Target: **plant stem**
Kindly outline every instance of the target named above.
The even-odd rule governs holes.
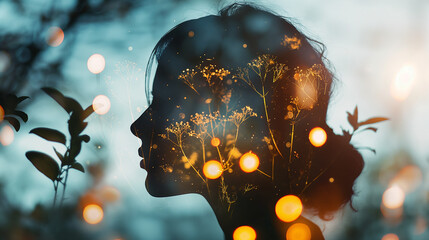
[[[275,140],[270,126],[268,113],[267,108],[266,99],[265,94],[266,96],[264,87],[262,84],[262,95],[264,107],[266,119],[268,127],[269,132],[274,145],[277,151],[280,155],[282,158],[283,156],[278,147]]]
[[[206,181],[200,174],[189,160],[186,155],[183,149],[181,142],[180,142],[179,146],[183,155],[185,158],[188,164],[190,164],[190,165],[197,174],[203,181],[205,184],[206,182]]]
[[[63,185],[63,189],[61,201],[60,206],[64,205],[63,204],[63,202],[65,197],[66,185],[67,187],[68,173],[70,168],[68,165],[65,170],[66,175],[65,178]]]
[[[294,135],[295,123],[293,120],[292,124],[291,135],[290,150],[289,157],[288,170],[289,186],[290,190],[292,190],[291,183],[291,171],[292,157],[293,147]]]
[[[53,207],[55,207],[57,198],[58,186],[58,181],[55,181],[53,182],[54,186],[54,196],[53,203]]]

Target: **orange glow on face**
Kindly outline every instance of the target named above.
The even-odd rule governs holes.
[[[62,29],[58,27],[50,27],[48,31],[48,35],[47,42],[51,47],[55,47],[60,46],[64,39],[64,33]]]
[[[223,170],[222,166],[220,162],[215,160],[211,160],[211,161],[206,162],[203,168],[203,172],[206,177],[210,179],[215,179],[221,176],[223,171]]]
[[[312,145],[316,147],[320,147],[324,145],[326,143],[327,137],[325,130],[319,127],[316,127],[312,129],[309,134],[309,139]]]
[[[211,145],[215,147],[218,147],[220,144],[220,139],[216,137],[215,137],[211,139]]]
[[[93,106],[94,112],[100,115],[103,115],[107,113],[110,109],[111,105],[110,101],[108,97],[104,95],[99,95],[94,98],[92,106]]]
[[[391,93],[394,98],[399,101],[402,101],[406,99],[409,95],[411,91],[415,81],[416,76],[416,72],[415,68],[409,65],[406,65],[401,68],[398,73],[391,86]]]
[[[12,129],[9,125],[5,125],[0,131],[0,142],[3,146],[7,146],[11,144],[13,142],[14,138],[14,133]]]
[[[92,54],[94,55],[90,56],[87,62],[87,66],[89,71],[94,74],[98,74],[102,72],[104,70],[105,66],[105,59],[102,55],[98,54]]]
[[[276,204],[275,209],[276,214],[279,219],[285,222],[291,222],[295,220],[301,215],[303,208],[302,202],[301,201],[297,196],[291,195],[287,195],[278,200]]]
[[[103,213],[103,209],[99,206],[95,204],[90,204],[85,207],[83,211],[83,217],[86,222],[90,224],[97,224],[101,222],[103,218],[104,214]]]
[[[248,226],[240,226],[234,231],[233,235],[233,239],[236,240],[255,240],[256,238],[256,232],[252,227]]]
[[[382,202],[385,207],[389,209],[395,209],[400,207],[403,205],[405,198],[405,194],[403,190],[399,187],[395,185],[394,185],[390,187],[384,192],[384,193],[382,197]]]
[[[390,233],[385,235],[384,235],[381,240],[399,240],[399,238],[396,234]]]
[[[260,162],[258,156],[250,151],[242,155],[239,161],[240,168],[245,172],[248,173],[255,171],[258,167]]]
[[[309,227],[306,224],[302,223],[296,223],[289,227],[286,234],[286,239],[289,240],[311,240],[311,231]]]

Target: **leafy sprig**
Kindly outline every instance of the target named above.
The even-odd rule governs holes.
[[[73,98],[67,97],[57,90],[52,88],[42,88],[42,90],[52,98],[69,114],[68,127],[69,139],[67,144],[67,139],[65,134],[55,129],[41,127],[32,129],[30,132],[46,140],[62,144],[66,147],[66,152],[60,153],[54,146],[53,148],[61,164],[61,165],[52,157],[44,153],[36,151],[30,151],[26,152],[26,156],[29,160],[36,168],[38,170],[47,177],[53,181],[55,193],[54,198],[54,206],[56,202],[59,183],[63,185],[63,193],[61,203],[63,202],[66,189],[69,169],[74,169],[84,173],[85,171],[83,166],[76,159],[81,150],[82,144],[84,141],[86,143],[90,141],[90,137],[82,133],[89,124],[84,120],[93,113],[92,104],[85,109],[75,100]]]
[[[19,117],[24,122],[28,122],[28,116],[25,112],[18,110],[17,109],[18,105],[23,101],[29,98],[30,97],[25,96],[17,97],[16,95],[10,94],[6,94],[0,93],[0,106],[4,112],[0,114],[0,121],[5,120],[9,122],[14,128],[17,132],[20,130],[20,124]]]
[[[356,106],[353,112],[354,113],[347,112],[347,117],[349,124],[352,126],[353,130],[352,132],[342,129],[343,135],[350,142],[353,136],[357,133],[369,130],[375,132],[377,132],[378,129],[369,125],[389,120],[388,118],[382,117],[376,117],[370,118],[364,121],[358,121],[358,107]],[[367,149],[375,153],[375,150],[371,148],[366,148],[365,146],[365,149]]]

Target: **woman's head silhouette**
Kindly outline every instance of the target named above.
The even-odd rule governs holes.
[[[181,23],[163,36],[154,49],[148,68],[150,72],[152,62],[156,60],[158,64],[153,83],[147,81],[147,94],[151,91],[152,99],[149,107],[131,127],[132,132],[142,140],[142,146],[139,151],[142,158],[141,167],[147,170],[146,188],[152,196],[168,196],[189,193],[203,194],[213,208],[227,239],[232,238],[233,232],[237,227],[245,225],[255,229],[259,239],[284,239],[287,228],[296,222],[302,222],[308,226],[314,239],[322,239],[321,231],[314,224],[302,217],[290,223],[279,220],[275,207],[278,200],[287,195],[297,196],[306,210],[325,218],[351,200],[354,182],[362,171],[363,163],[361,156],[349,143],[346,137],[335,135],[326,123],[326,114],[331,92],[333,77],[325,65],[321,44],[310,39],[296,29],[287,19],[256,7],[245,4],[234,4],[221,10],[218,16],[213,15]],[[319,129],[316,135],[320,144],[314,144],[310,130]]]

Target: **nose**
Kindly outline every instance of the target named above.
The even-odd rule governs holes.
[[[152,108],[150,105],[145,111],[137,120],[132,123],[130,127],[130,131],[136,136],[140,138],[141,136],[141,131],[143,131],[145,127],[146,129],[150,128],[150,124],[152,120]]]

